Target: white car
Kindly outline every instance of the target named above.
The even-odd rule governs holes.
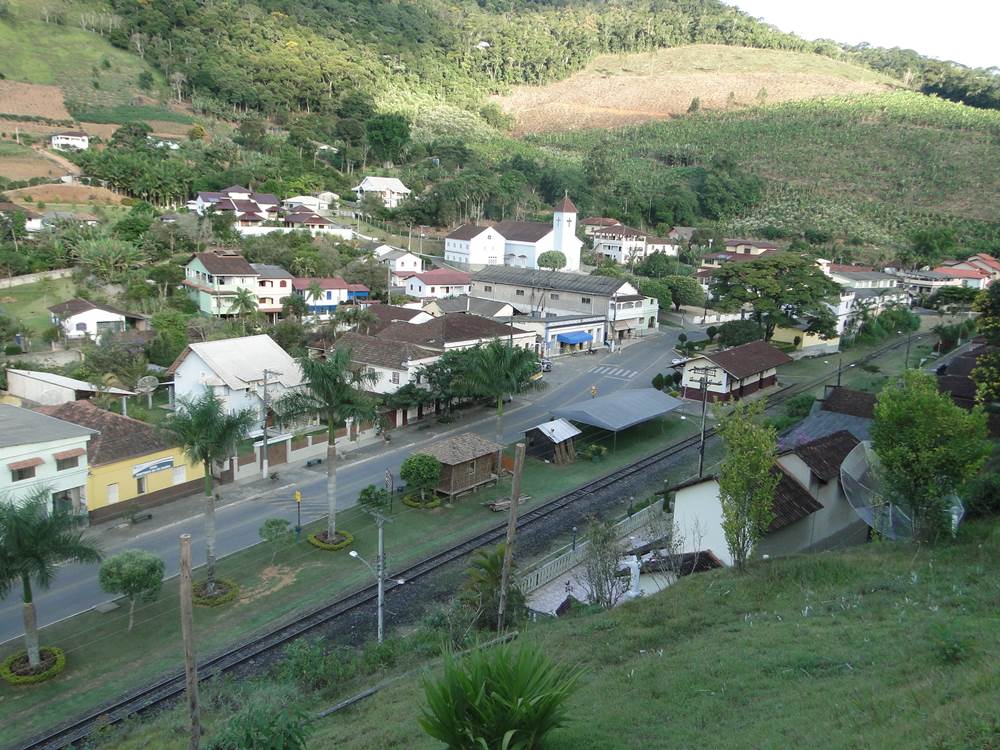
[[[672,358],[671,363],[672,365],[676,365],[684,363],[687,360],[683,358],[678,358],[674,357],[676,358]]]

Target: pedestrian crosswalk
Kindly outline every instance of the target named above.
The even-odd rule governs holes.
[[[616,367],[608,365],[597,367],[588,371],[605,377],[626,380],[630,379],[636,376],[638,372],[634,370]]]

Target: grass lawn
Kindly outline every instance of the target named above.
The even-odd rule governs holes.
[[[0,290],[0,310],[12,317],[21,320],[31,332],[35,349],[47,347],[40,337],[41,332],[50,325],[50,314],[47,309],[50,306],[67,300],[72,296],[76,284],[70,279],[55,279]]]
[[[137,607],[135,631],[126,633],[127,613],[122,610],[109,614],[90,612],[43,629],[42,642],[66,648],[68,670],[56,680],[24,690],[0,684],[2,714],[0,742],[6,744],[50,726],[56,717],[62,719],[81,713],[180,665],[179,605],[177,580],[168,581],[158,601]],[[321,552],[303,541],[280,551],[271,564],[272,551],[262,544],[220,560],[219,575],[235,580],[243,587],[239,602],[216,609],[196,608],[195,619],[199,653],[205,656],[231,643],[370,581],[368,570],[344,553]],[[392,514],[396,522],[387,527],[386,549],[391,569],[397,569],[482,530],[502,523],[505,517],[483,507],[481,503],[510,492],[510,479],[434,510],[414,510],[396,502]],[[658,423],[640,425],[619,437],[617,450],[598,463],[583,461],[562,468],[533,459],[526,460],[521,492],[533,498],[526,508],[620,467],[683,437],[694,425],[673,418],[664,421],[662,432]],[[357,507],[338,514],[338,525],[356,534],[354,549],[371,560],[376,554],[376,531],[373,521]],[[20,642],[8,646],[0,656],[21,648]],[[313,531],[325,527],[322,521],[306,528]]]

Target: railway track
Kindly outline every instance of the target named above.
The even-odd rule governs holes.
[[[377,587],[373,584],[352,592],[303,614],[293,621],[239,642],[226,650],[201,661],[198,666],[199,680],[205,680],[240,666],[350,612],[375,601]],[[119,700],[14,747],[18,750],[62,750],[86,739],[96,727],[116,723],[130,716],[173,700],[184,692],[184,671],[179,670],[150,685],[127,695]],[[522,513],[518,521],[518,529],[530,527],[571,505],[580,498],[603,489],[622,480],[650,470],[659,463],[697,446],[701,440],[695,435],[681,441]],[[404,568],[393,571],[388,579],[418,580],[482,547],[495,543],[504,537],[506,522],[500,522],[496,526]],[[771,410],[789,399],[830,379],[834,373],[827,373],[811,380],[786,386],[768,396],[766,409]],[[851,364],[868,362],[905,345],[904,341],[891,344],[874,351]],[[706,441],[716,433],[713,428],[706,431]]]

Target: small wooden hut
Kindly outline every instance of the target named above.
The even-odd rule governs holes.
[[[575,458],[574,438],[582,432],[565,419],[555,419],[525,431],[526,450],[527,454],[540,459],[552,461],[557,464],[564,464],[573,462]]]
[[[442,463],[442,471],[437,490],[450,497],[473,490],[488,483],[498,481],[500,472],[500,458],[502,446],[473,433],[465,433],[436,442],[418,451],[433,456]]]

